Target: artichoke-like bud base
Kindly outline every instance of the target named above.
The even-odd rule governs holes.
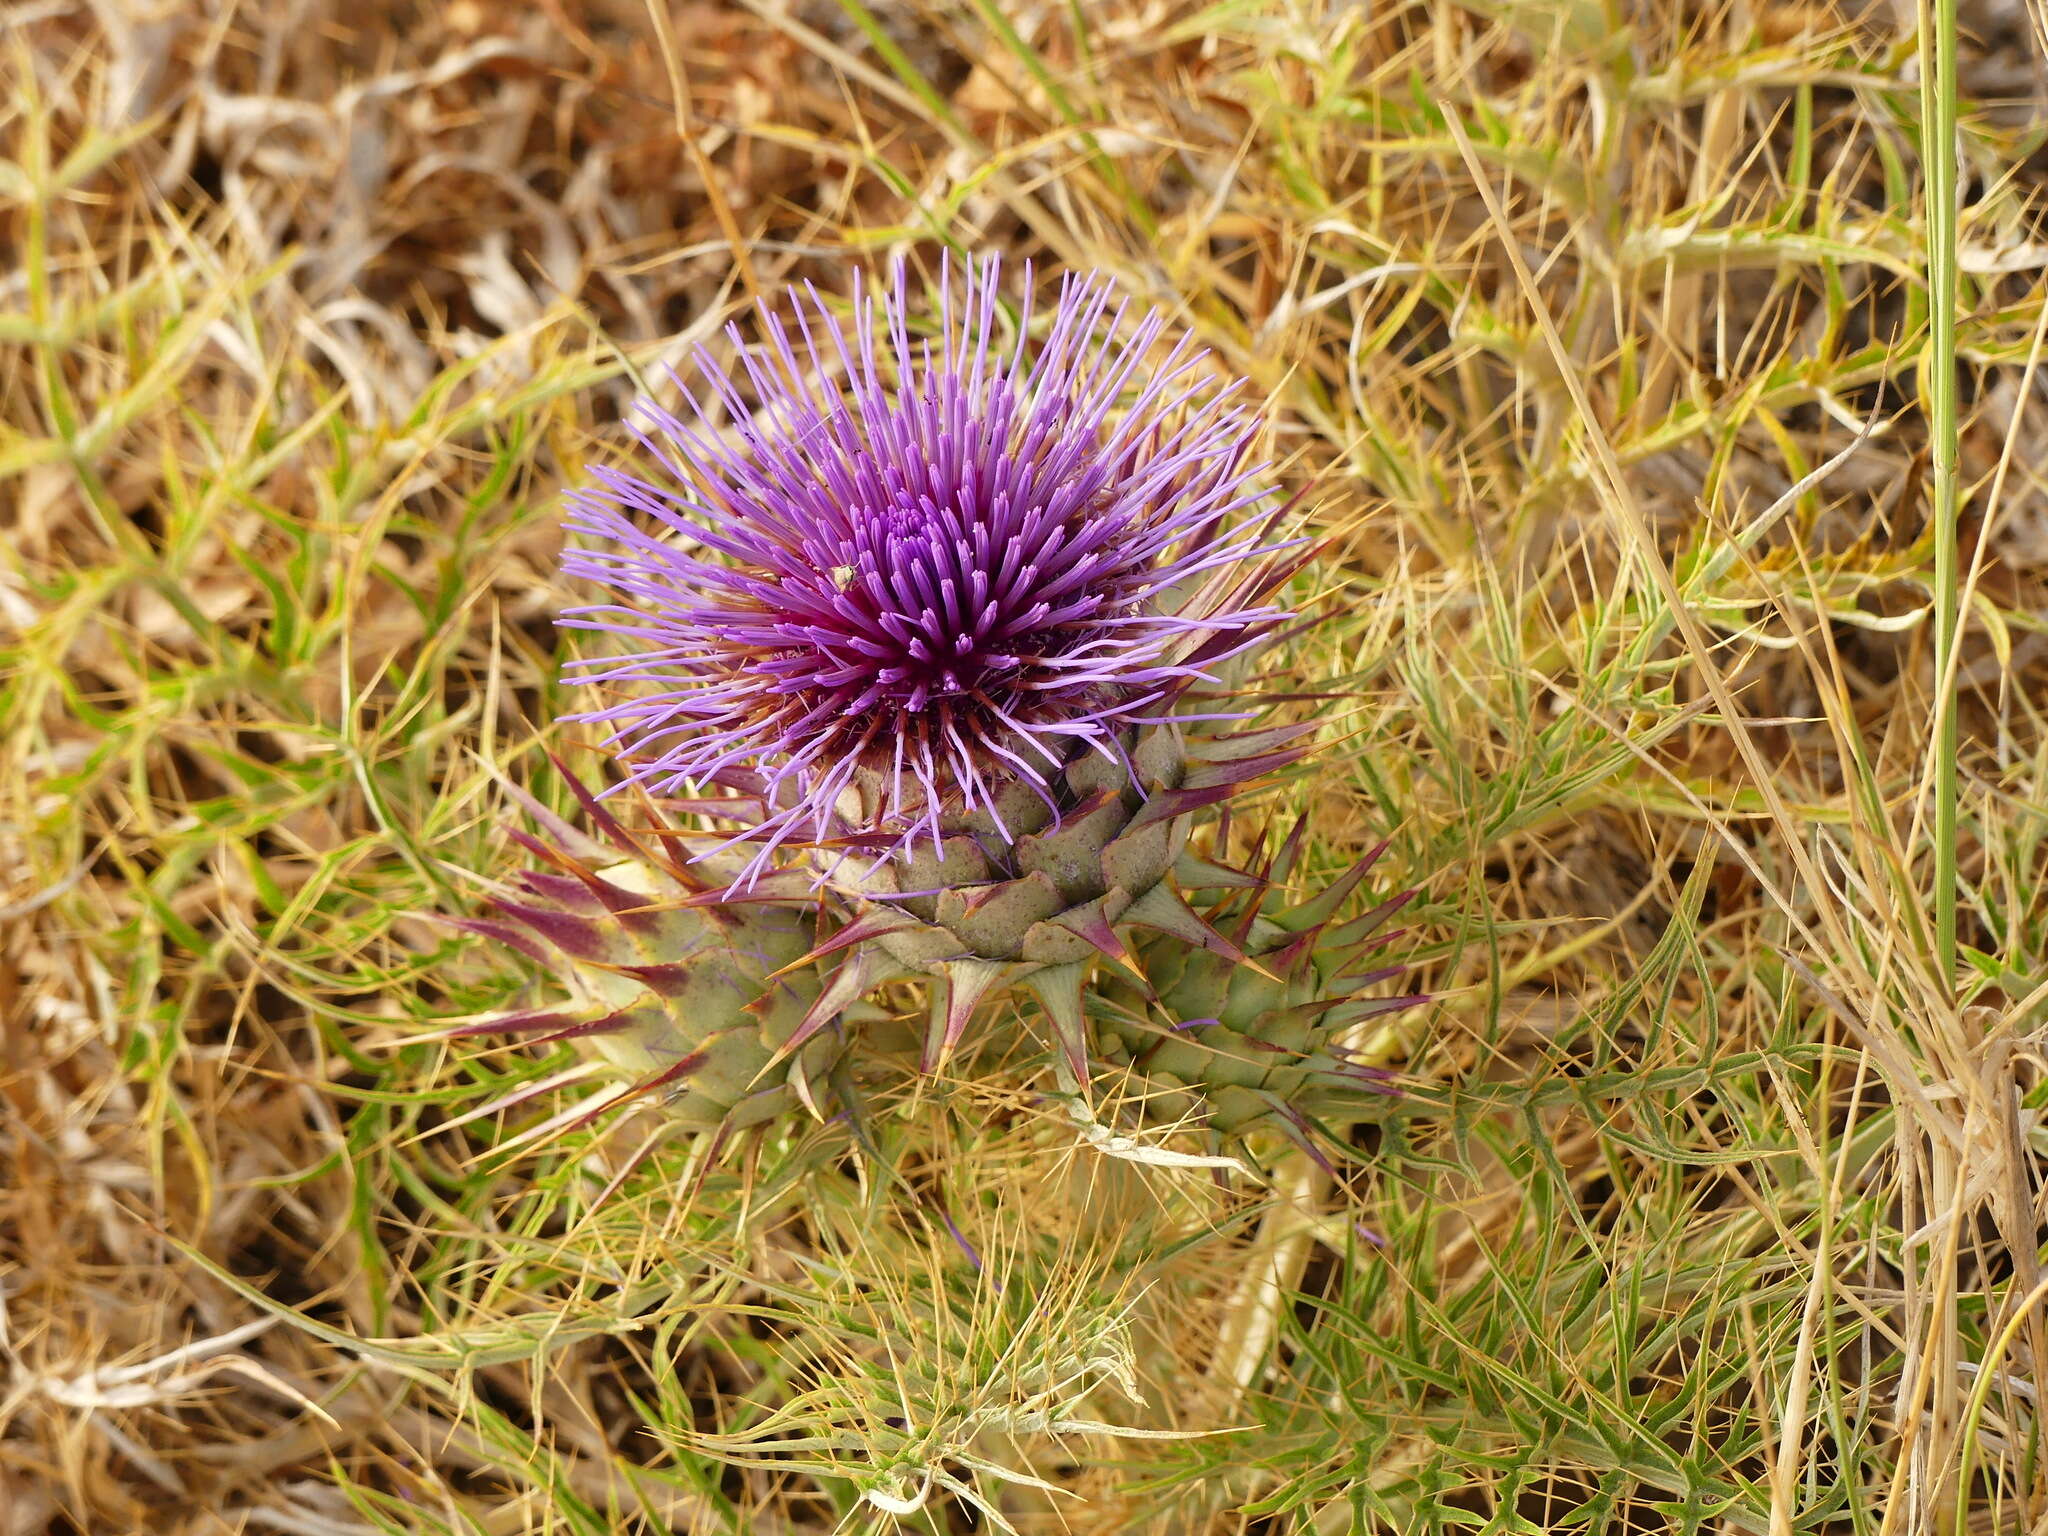
[[[1335,917],[1385,851],[1382,843],[1319,894],[1287,908],[1272,899],[1299,857],[1300,826],[1252,877],[1256,890],[1228,892],[1210,904],[1201,919],[1229,936],[1249,963],[1233,963],[1217,951],[1147,934],[1136,947],[1143,987],[1111,974],[1100,989],[1093,1019],[1095,1044],[1107,1066],[1124,1070],[1144,1118],[1151,1123],[1196,1123],[1223,1138],[1236,1139],[1262,1125],[1277,1126],[1313,1152],[1310,1125],[1357,1118],[1374,1095],[1391,1092],[1387,1073],[1363,1062],[1346,1041],[1359,1024],[1426,1003],[1426,994],[1366,995],[1404,972],[1403,965],[1374,965],[1370,956],[1398,934],[1381,933],[1384,923],[1414,897],[1414,890],[1398,892],[1345,922]]]
[[[845,1050],[839,1015],[861,990],[857,967],[824,968],[815,957],[819,907],[807,877],[794,873],[753,881],[742,894],[727,886],[740,861],[722,854],[691,860],[692,836],[658,824],[636,836],[571,778],[596,836],[581,833],[532,802],[527,806],[554,839],[551,844],[513,829],[508,835],[543,861],[491,900],[491,916],[448,920],[458,927],[507,944],[553,972],[564,998],[544,1009],[501,1014],[443,1031],[442,1038],[502,1035],[543,1043],[573,1040],[587,1062],[566,1077],[603,1080],[596,1093],[526,1135],[545,1135],[634,1101],[655,1100],[675,1123],[689,1130],[732,1131],[764,1123],[801,1106],[821,1115],[829,1077]],[[566,1079],[557,1078],[471,1112],[464,1120],[501,1110]]]
[[[1080,998],[1084,977],[1099,957],[1132,972],[1140,969],[1123,933],[1138,928],[1211,953],[1223,966],[1245,963],[1235,944],[1190,908],[1174,877],[1177,870],[1204,871],[1187,853],[1188,828],[1197,809],[1229,800],[1252,781],[1303,758],[1313,726],[1287,725],[1228,735],[1193,735],[1167,722],[1127,733],[1112,750],[1085,748],[1069,759],[1049,788],[1013,778],[987,802],[942,819],[941,835],[878,861],[846,847],[825,850],[829,883],[860,913],[833,945],[879,949],[902,971],[937,977],[923,1064],[929,1069],[953,1050],[982,998],[1019,982],[1036,991],[1077,1069],[1085,1062],[1086,1040]],[[884,776],[874,774],[849,790],[844,819],[857,826],[891,819]]]

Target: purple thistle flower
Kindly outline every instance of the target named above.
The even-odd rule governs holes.
[[[597,467],[594,487],[570,495],[567,527],[598,542],[564,553],[565,571],[610,587],[617,601],[567,611],[562,622],[635,641],[631,654],[570,663],[577,682],[639,686],[621,701],[571,718],[606,725],[633,782],[666,797],[714,784],[744,789],[764,806],[747,880],[787,841],[843,838],[887,853],[940,834],[940,816],[995,808],[998,789],[1018,781],[1043,795],[1077,750],[1123,759],[1123,738],[1290,616],[1264,600],[1280,579],[1270,479],[1250,456],[1257,422],[1198,370],[1203,355],[1183,339],[1152,361],[1165,323],[1155,312],[1126,328],[1129,306],[1101,276],[1068,276],[1035,344],[1027,295],[1010,341],[999,324],[996,261],[940,280],[935,335],[914,338],[902,264],[881,304],[857,280],[849,331],[812,289],[790,312],[760,311],[765,344],[749,350],[731,327],[743,379],[697,357],[705,384],[734,425],[714,436],[702,401],[677,379],[689,419],[648,404],[633,430],[657,477]],[[860,780],[884,785],[871,826],[843,825],[846,792]]]

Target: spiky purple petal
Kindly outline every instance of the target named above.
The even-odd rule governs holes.
[[[744,786],[764,807],[748,878],[766,868],[781,843],[831,836],[877,840],[883,852],[939,835],[942,815],[988,808],[1010,779],[1047,791],[1075,750],[1121,754],[1120,734],[1167,712],[1177,696],[1289,617],[1267,600],[1277,580],[1270,481],[1251,454],[1257,424],[1199,369],[1201,357],[1184,339],[1159,353],[1164,323],[1156,313],[1126,325],[1129,307],[1101,277],[1068,276],[1035,342],[1028,294],[1014,328],[1002,324],[995,261],[941,275],[934,333],[915,340],[903,267],[880,302],[857,283],[850,328],[813,292],[784,312],[761,310],[762,345],[737,347],[737,374],[697,358],[704,384],[732,425],[714,433],[701,398],[678,380],[686,415],[649,406],[636,432],[653,478],[604,467],[570,501],[569,529],[594,541],[564,555],[567,572],[611,588],[616,601],[565,613],[564,624],[619,635],[632,650],[573,664],[580,682],[619,687],[625,697],[575,718],[606,725],[634,783],[667,797],[711,785]],[[886,786],[865,826],[842,824],[843,796],[863,775]]]

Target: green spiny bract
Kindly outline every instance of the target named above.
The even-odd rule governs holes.
[[[997,794],[995,806],[944,817],[939,844],[921,840],[892,859],[875,861],[841,848],[824,853],[829,882],[856,915],[827,947],[856,951],[855,964],[870,983],[908,970],[938,977],[923,1062],[931,1067],[955,1046],[979,1002],[999,987],[1022,982],[1039,996],[1077,1068],[1086,1056],[1083,985],[1097,957],[1130,963],[1121,929],[1151,933],[1153,948],[1203,949],[1225,967],[1243,960],[1234,944],[1195,914],[1180,893],[1178,875],[1196,884],[1213,872],[1185,851],[1195,811],[1232,797],[1249,781],[1300,759],[1310,726],[1282,726],[1227,735],[1198,735],[1169,723],[1127,733],[1115,756],[1085,748],[1071,757],[1050,790],[1013,782]],[[850,792],[880,797],[886,789],[878,776]]]
[[[1273,859],[1248,879],[1250,888],[1224,892],[1201,916],[1243,953],[1241,961],[1169,938],[1142,937],[1133,957],[1146,985],[1111,970],[1104,978],[1091,1017],[1095,1045],[1104,1064],[1127,1073],[1129,1093],[1152,1123],[1191,1121],[1226,1139],[1271,1122],[1307,1146],[1310,1124],[1356,1119],[1375,1093],[1388,1093],[1386,1072],[1365,1064],[1346,1039],[1360,1023],[1426,1002],[1424,995],[1366,996],[1367,991],[1401,974],[1402,965],[1374,966],[1368,957],[1391,937],[1378,931],[1416,893],[1401,891],[1345,922],[1335,918],[1384,850],[1383,843],[1322,891],[1293,906],[1279,906],[1274,896],[1297,860],[1302,829],[1298,826]]]
[[[655,1098],[686,1129],[735,1130],[767,1122],[799,1102],[819,1114],[828,1076],[844,1055],[842,979],[813,961],[819,910],[806,879],[790,874],[756,881],[738,898],[720,883],[738,861],[719,853],[691,862],[683,835],[659,826],[643,838],[628,832],[582,788],[575,788],[602,842],[547,816],[554,846],[513,829],[511,837],[550,866],[515,876],[518,891],[492,897],[490,917],[454,920],[457,926],[507,944],[555,973],[562,1001],[461,1025],[450,1036],[509,1034],[545,1044],[572,1040],[587,1059],[573,1077],[606,1079],[599,1091],[528,1135],[539,1135],[639,1097]],[[509,1106],[564,1079],[556,1079],[473,1112],[464,1119]]]

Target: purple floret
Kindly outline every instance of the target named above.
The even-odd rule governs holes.
[[[848,838],[885,851],[940,834],[940,818],[987,807],[1008,780],[1049,793],[1065,760],[1088,747],[1120,758],[1122,737],[1289,616],[1265,600],[1276,582],[1272,480],[1251,454],[1258,423],[1200,370],[1202,354],[1183,339],[1159,356],[1160,315],[1125,325],[1130,307],[1101,276],[1068,276],[1035,342],[1028,295],[1014,327],[1002,324],[994,260],[941,277],[933,334],[913,338],[903,267],[880,304],[857,281],[849,327],[815,293],[759,315],[766,344],[749,349],[732,328],[741,377],[698,356],[699,372],[732,427],[715,435],[704,402],[679,380],[681,414],[647,405],[635,430],[651,478],[603,467],[569,500],[568,528],[596,542],[564,554],[566,572],[610,587],[617,601],[567,611],[564,624],[626,636],[630,653],[570,663],[575,680],[623,688],[620,701],[572,718],[607,725],[632,782],[664,797],[744,784],[769,810],[745,835],[757,842],[751,877],[790,839]],[[872,825],[847,825],[841,796],[858,780],[871,788]]]

